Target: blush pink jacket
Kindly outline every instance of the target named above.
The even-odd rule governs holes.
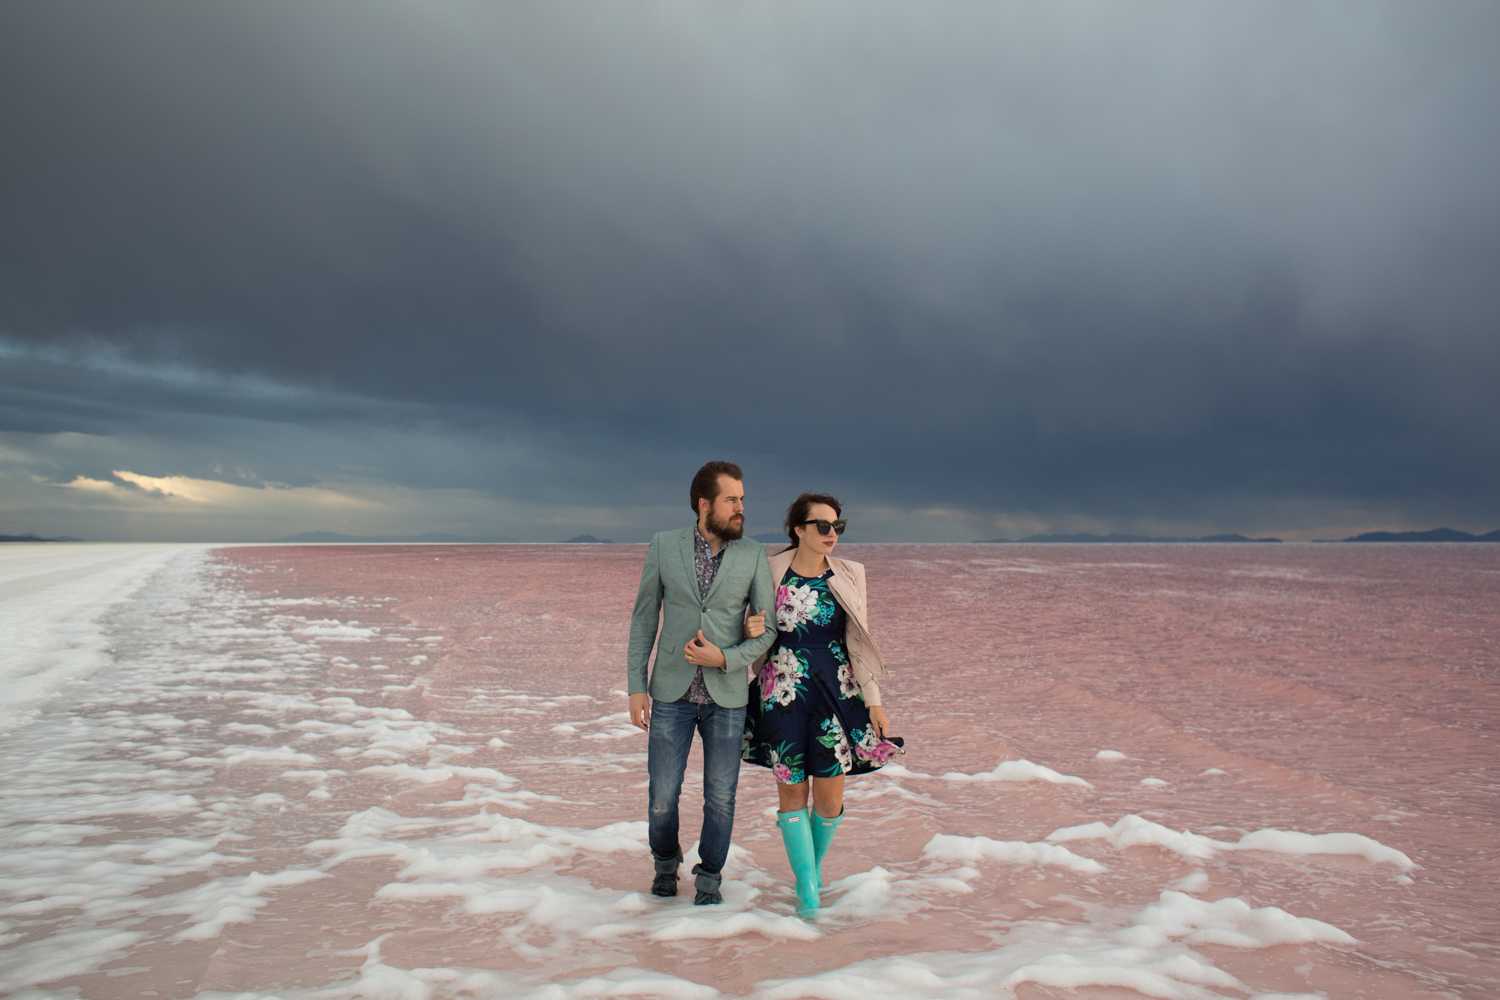
[[[863,564],[829,555],[828,562],[833,572],[829,580],[829,590],[847,616],[845,643],[851,666],[866,706],[881,705],[878,680],[888,678],[890,674],[883,658],[869,631],[867,621],[865,571]],[[769,561],[773,585],[779,588],[795,554],[794,548],[770,557]],[[751,665],[751,676],[756,679],[766,659],[764,654]],[[774,611],[765,626],[772,631],[776,627]]]

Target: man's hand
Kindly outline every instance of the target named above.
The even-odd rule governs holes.
[[[650,708],[651,700],[649,693],[634,693],[629,696],[629,705],[631,720],[634,725],[643,730],[649,730],[651,712]]]
[[[764,634],[765,630],[765,619],[766,613],[764,610],[755,615],[751,616],[746,619],[744,631],[747,638],[755,638]]]
[[[684,648],[684,652],[688,661],[696,666],[711,667],[723,669],[727,666],[726,658],[722,650],[705,639],[703,633],[700,629],[695,638],[688,641]]]

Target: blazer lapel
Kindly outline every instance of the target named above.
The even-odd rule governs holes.
[[[715,594],[731,563],[736,558],[735,553],[739,546],[726,541],[723,551],[723,555],[708,592],[704,599],[705,603]]]

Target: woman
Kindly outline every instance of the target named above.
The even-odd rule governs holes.
[[[777,642],[757,665],[747,710],[744,759],[770,769],[778,783],[779,805],[777,821],[796,882],[800,914],[818,909],[822,861],[842,818],[844,776],[875,770],[901,751],[902,739],[888,737],[890,721],[881,704],[878,679],[890,676],[865,624],[865,577],[863,565],[831,555],[846,525],[838,499],[825,494],[803,493],[789,508],[784,526],[792,545],[769,560],[775,582]],[[747,621],[748,635],[764,633],[763,614]]]

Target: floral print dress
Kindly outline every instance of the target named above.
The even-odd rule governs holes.
[[[886,740],[877,736],[847,656],[844,638],[846,616],[828,588],[831,569],[818,578],[804,578],[789,569],[776,593],[776,626],[778,635],[757,680],[752,682],[746,717],[743,760],[771,769],[777,781],[794,785],[814,776],[822,778],[873,771],[900,752],[901,738]]]

